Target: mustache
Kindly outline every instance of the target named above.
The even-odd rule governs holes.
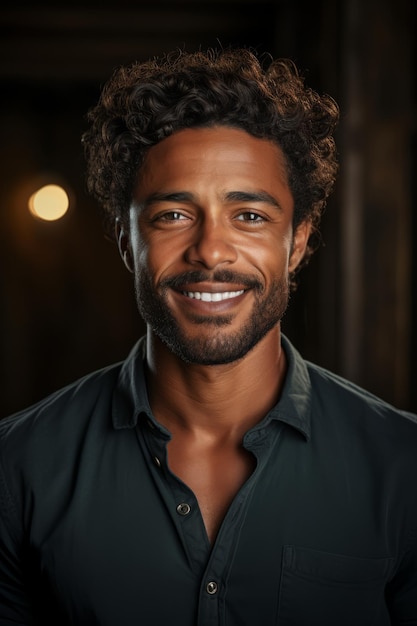
[[[223,269],[211,273],[200,270],[187,271],[177,275],[167,277],[160,283],[160,287],[164,289],[171,288],[179,290],[185,285],[190,283],[209,282],[216,282],[236,284],[241,285],[246,288],[254,289],[260,292],[264,289],[263,285],[257,277],[233,272],[229,270]]]

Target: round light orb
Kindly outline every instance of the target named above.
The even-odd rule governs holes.
[[[69,208],[69,198],[67,192],[61,187],[55,184],[49,184],[42,187],[32,194],[29,200],[29,209],[34,216],[46,221],[54,221],[63,217]]]

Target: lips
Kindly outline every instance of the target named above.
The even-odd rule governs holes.
[[[237,297],[247,290],[255,290],[261,293],[263,286],[257,277],[230,271],[231,270],[222,269],[211,273],[199,270],[188,271],[174,276],[169,276],[161,281],[159,287],[162,291],[171,289],[180,293],[188,297],[201,300],[197,294],[210,294],[204,297],[211,300],[212,294],[220,294],[220,300],[228,298],[222,294],[229,294],[229,298]]]
[[[182,293],[189,298],[203,301],[204,302],[219,302],[225,300],[236,298],[244,293],[243,289],[239,290],[233,291],[215,292],[195,291],[183,291]]]

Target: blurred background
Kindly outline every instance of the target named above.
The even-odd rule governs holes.
[[[1,417],[18,410],[90,371],[124,358],[144,329],[136,311],[130,275],[124,270],[115,246],[104,238],[98,208],[86,193],[80,137],[86,126],[85,113],[97,100],[101,86],[117,65],[158,55],[178,47],[190,50],[217,46],[244,45],[277,56],[293,58],[312,87],[333,96],[340,104],[342,116],[337,136],[341,165],[337,187],[323,218],[323,244],[303,274],[284,321],[284,330],[305,357],[346,377],[404,409],[417,410],[417,315],[416,122],[416,4],[414,0],[186,0],[114,1],[79,0],[6,2],[0,8],[0,265]],[[46,207],[33,193],[50,184],[62,186],[68,196],[69,208],[60,219],[35,214]],[[60,199],[53,201],[52,209],[59,207]]]

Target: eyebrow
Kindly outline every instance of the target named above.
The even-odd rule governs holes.
[[[235,202],[261,203],[265,203],[271,205],[277,209],[282,210],[282,208],[277,199],[267,192],[262,190],[252,192],[244,191],[232,191],[225,194],[226,201]]]
[[[263,190],[257,191],[232,191],[224,193],[224,199],[226,202],[263,203],[268,204],[281,211],[282,211],[282,207],[275,197]],[[180,191],[176,192],[155,192],[149,195],[144,201],[142,207],[147,208],[161,202],[173,202],[198,203],[198,199],[193,193],[184,191]]]
[[[149,195],[145,200],[143,204],[144,207],[148,207],[154,204],[162,202],[195,202],[195,195],[189,192],[182,191],[180,192],[155,192]]]

